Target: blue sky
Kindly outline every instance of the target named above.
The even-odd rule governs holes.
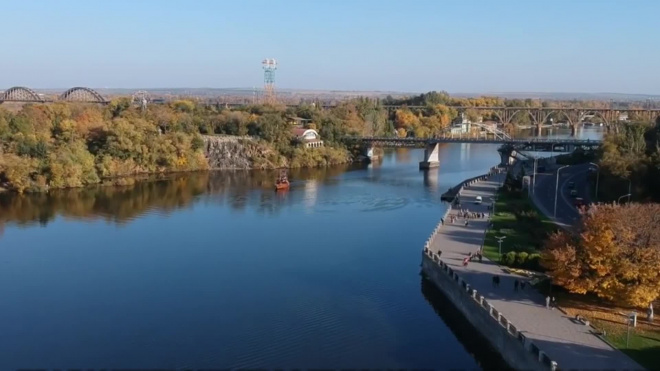
[[[660,94],[660,28],[656,17],[660,14],[660,0],[519,0],[497,1],[461,0],[407,1],[335,0],[329,1],[167,0],[0,0],[0,24],[4,32],[0,49],[0,88],[22,85],[38,88],[64,88],[73,86],[143,88],[172,87],[257,87],[264,84],[260,61],[265,58],[277,58],[279,62],[275,85],[283,88],[337,90],[382,90],[416,92],[443,90],[451,92],[608,92]]]

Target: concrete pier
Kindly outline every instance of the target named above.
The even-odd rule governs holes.
[[[428,169],[435,168],[439,167],[439,143],[434,143],[432,144],[427,144],[425,148],[424,155],[424,160],[419,163],[419,169]]]

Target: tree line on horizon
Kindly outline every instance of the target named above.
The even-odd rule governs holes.
[[[153,104],[144,109],[132,105],[129,98],[119,98],[104,106],[60,102],[52,104],[26,104],[16,113],[0,107],[0,186],[19,191],[41,191],[54,188],[79,187],[98,183],[126,184],[133,175],[208,169],[202,136],[222,134],[254,137],[261,148],[251,160],[256,168],[321,166],[350,161],[358,151],[342,139],[348,136],[406,136],[429,137],[443,134],[458,115],[457,106],[526,105],[532,107],[551,103],[535,100],[516,101],[496,97],[454,98],[443,92],[431,92],[418,96],[380,101],[366,98],[354,98],[326,110],[310,103],[288,108],[283,105],[252,105],[230,109],[218,104],[202,104],[187,100],[180,100],[162,104]],[[304,149],[292,142],[291,117],[300,117],[308,120],[307,127],[318,131],[327,146],[317,149]],[[383,103],[423,105],[424,109],[414,111],[402,106],[391,118]],[[521,123],[525,121],[525,115],[517,115]],[[468,110],[468,117],[477,114]]]

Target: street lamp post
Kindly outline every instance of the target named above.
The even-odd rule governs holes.
[[[596,201],[598,200],[598,196],[599,180],[600,166],[592,162],[589,163],[589,164],[594,166],[598,169],[597,171],[597,175],[595,191],[595,197]]]
[[[557,204],[558,188],[559,178],[559,174],[560,170],[569,166],[570,165],[564,165],[557,170],[556,177],[556,188],[555,193],[554,208],[553,217],[556,218]]]
[[[500,262],[502,258],[501,245],[503,241],[506,237],[507,236],[505,236],[496,237],[497,241],[498,239],[499,250],[499,252]]]
[[[535,195],[535,183],[537,167],[537,162],[538,158],[536,156],[534,159],[533,175],[532,180],[532,195]]]

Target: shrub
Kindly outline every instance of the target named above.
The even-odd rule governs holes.
[[[501,259],[501,264],[511,267],[516,268],[524,269],[534,271],[543,271],[540,262],[541,256],[537,253],[530,253],[523,251],[511,251],[505,254],[502,254]]]
[[[502,263],[509,266],[513,266],[515,264],[516,258],[516,252],[512,251],[509,252],[503,255]]]

